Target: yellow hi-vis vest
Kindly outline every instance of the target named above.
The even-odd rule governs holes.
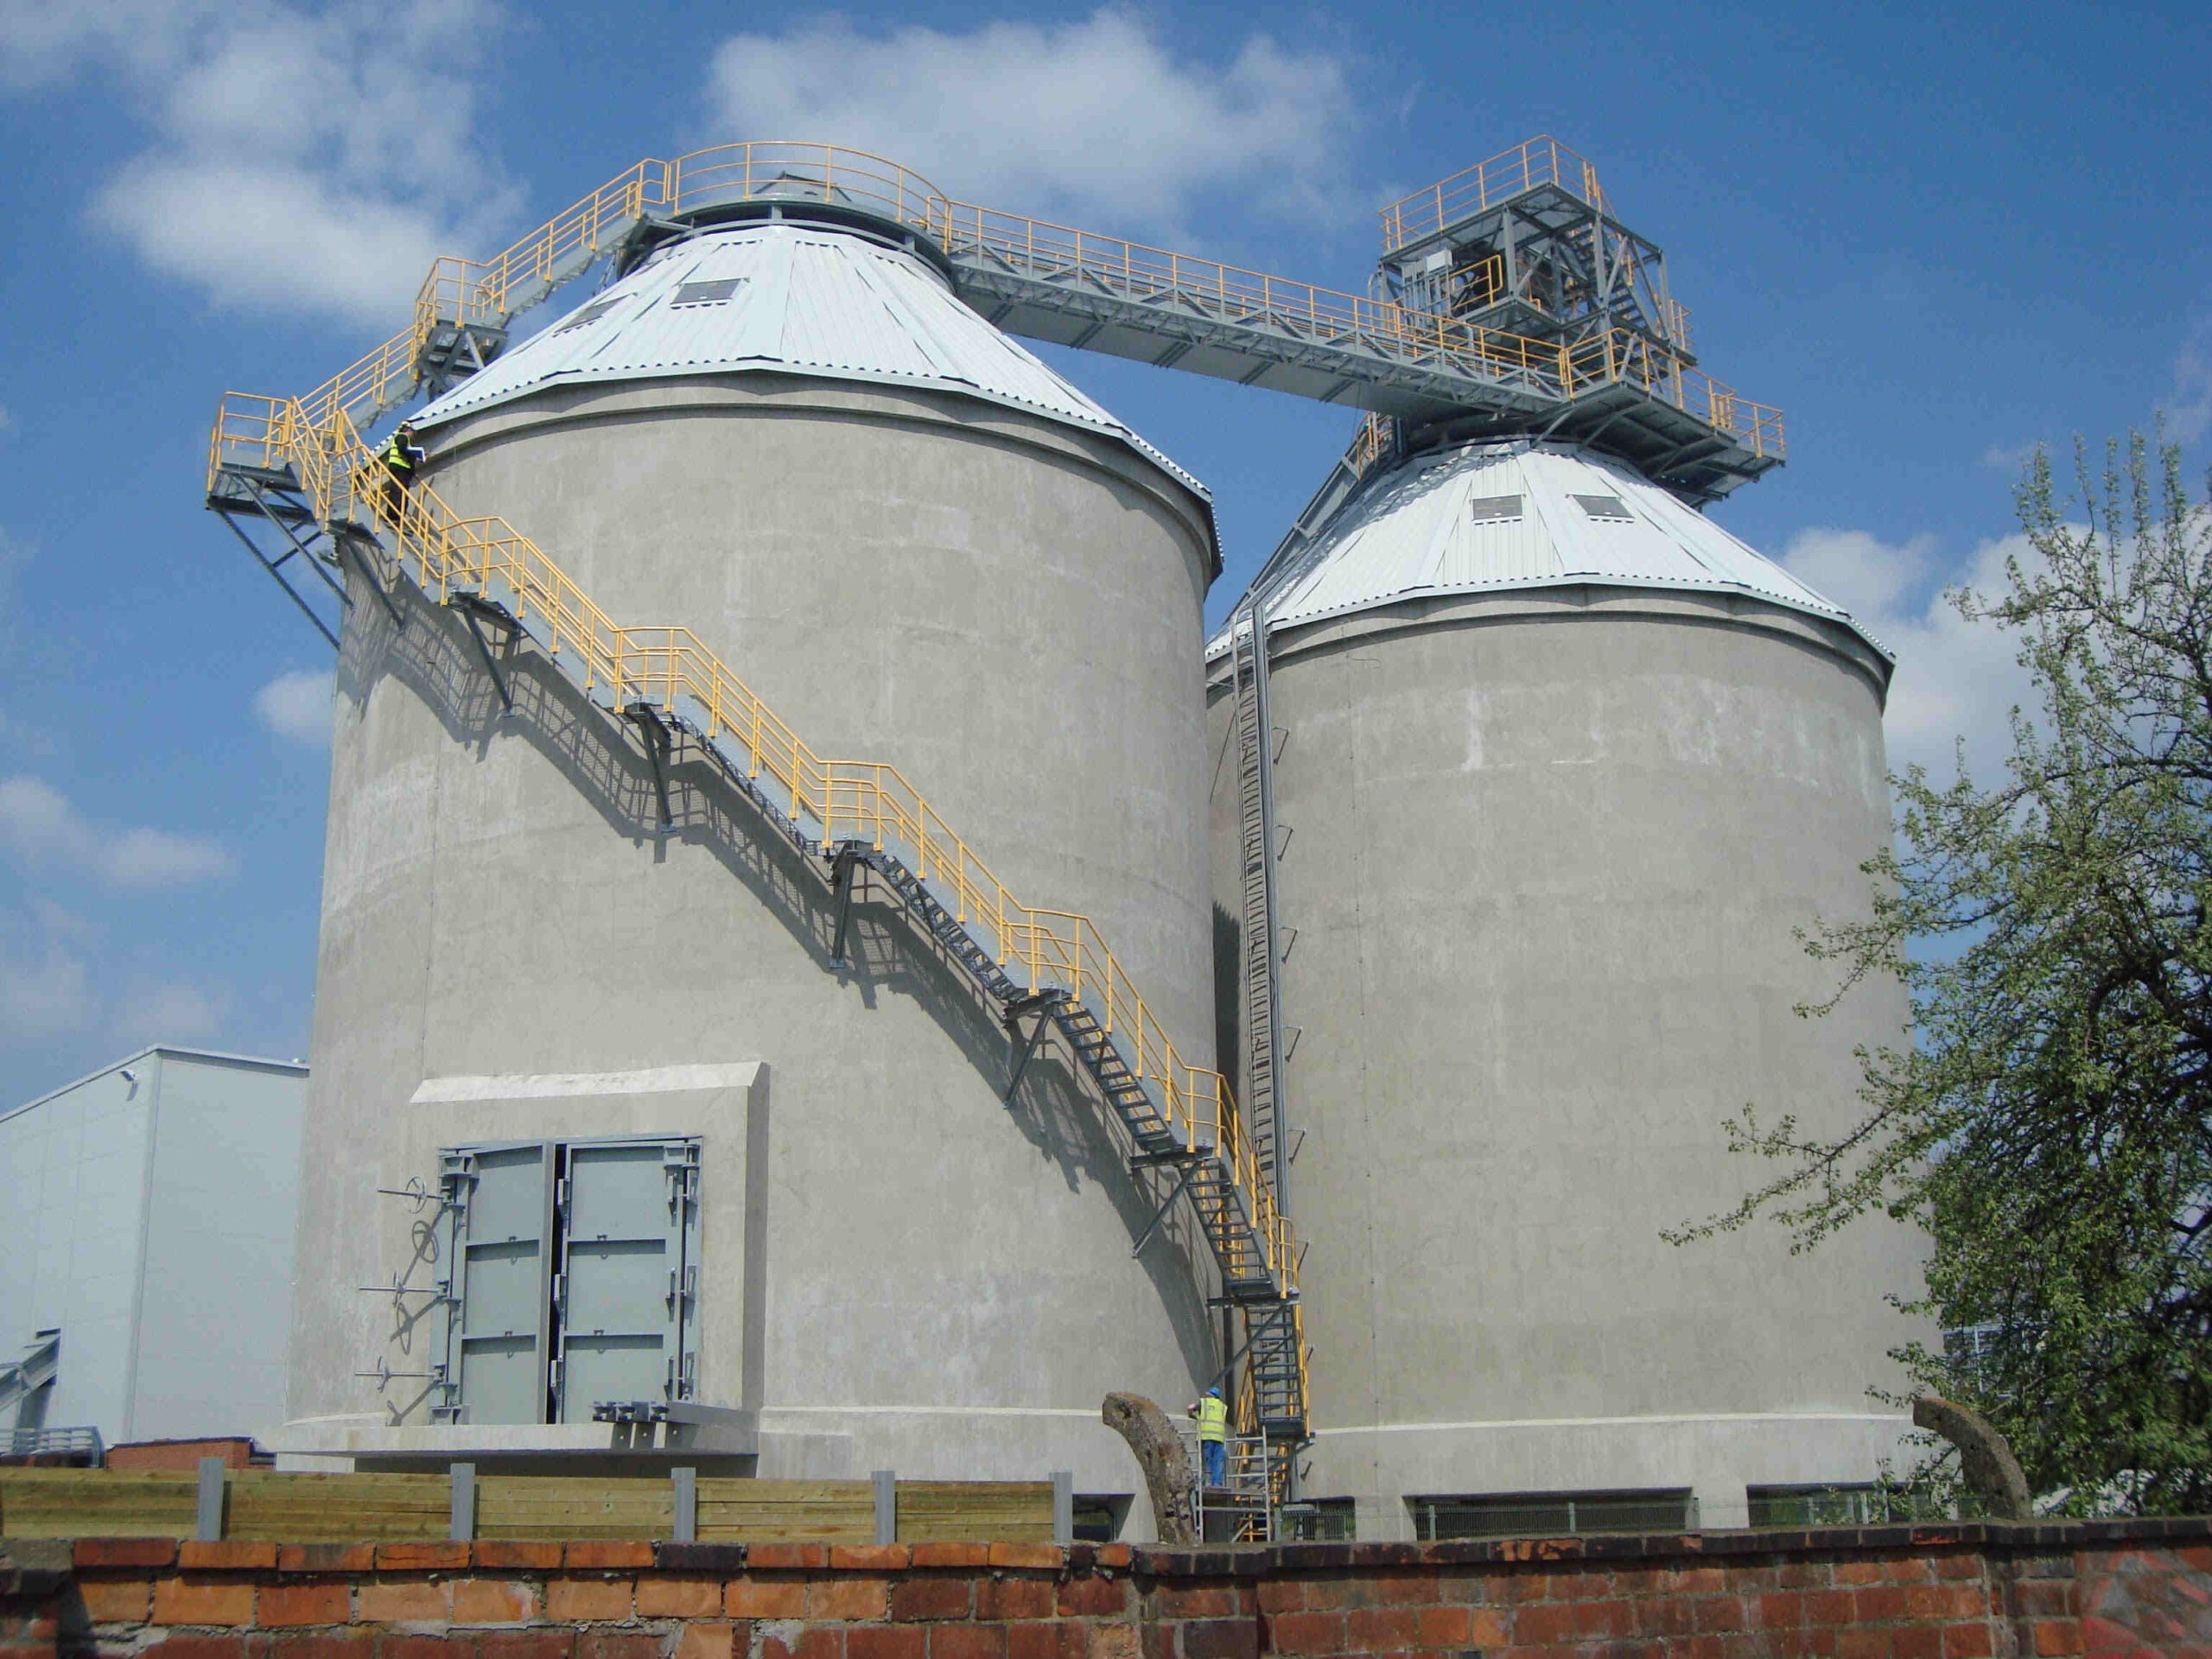
[[[1210,1395],[1198,1400],[1197,1412],[1198,1435],[1201,1441],[1226,1441],[1228,1410],[1224,1401]]]
[[[404,444],[398,434],[395,432],[389,438],[380,458],[386,467],[394,474],[404,477],[411,475],[416,467],[416,461],[410,451],[410,447]]]

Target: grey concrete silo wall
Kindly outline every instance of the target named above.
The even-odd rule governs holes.
[[[1863,862],[1889,835],[1878,659],[1845,628],[1752,601],[1593,587],[1408,602],[1281,632],[1271,644],[1273,717],[1288,733],[1276,772],[1281,923],[1297,931],[1283,974],[1284,1020],[1304,1027],[1288,1069],[1291,1133],[1306,1135],[1287,1179],[1289,1211],[1312,1245],[1304,1275],[1319,1440],[1308,1494],[1357,1497],[1363,1538],[1402,1531],[1405,1496],[1691,1487],[1707,1524],[1742,1524],[1746,1485],[1870,1481],[1897,1441],[1897,1415],[1865,1390],[1900,1380],[1885,1351],[1919,1330],[1883,1306],[1882,1293],[1917,1289],[1918,1237],[1877,1220],[1796,1259],[1770,1226],[1677,1249],[1659,1231],[1726,1209],[1771,1167],[1725,1154],[1720,1121],[1745,1104],[1833,1127],[1856,1109],[1853,1044],[1896,1040],[1905,1011],[1895,988],[1863,989],[1828,1020],[1802,1020],[1791,1007],[1829,986],[1791,934],[1815,917],[1864,913]],[[1216,681],[1211,713],[1216,895],[1235,905],[1236,824],[1226,700]]]
[[[987,1005],[883,903],[858,906],[851,970],[827,966],[830,904],[821,885],[702,768],[678,771],[676,834],[656,836],[652,780],[635,747],[610,747],[556,675],[525,664],[517,677],[524,717],[504,721],[457,620],[429,613],[396,635],[365,594],[349,613],[334,763],[308,1151],[291,1417],[373,1416],[380,1402],[354,1372],[423,1357],[393,1342],[390,1306],[351,1287],[385,1281],[410,1253],[404,1207],[372,1192],[434,1173],[435,1145],[536,1121],[513,1087],[456,1080],[654,1072],[645,1102],[605,1107],[609,1128],[676,1133],[686,1111],[709,1118],[703,1401],[763,1407],[770,1431],[851,1438],[808,1454],[810,1471],[1030,1478],[1071,1465],[1084,1490],[1132,1490],[1135,1470],[1096,1414],[1109,1389],[1179,1398],[1211,1367],[1200,1240],[1173,1228],[1130,1259],[1148,1207],[1062,1052],[1048,1050],[1010,1110],[1000,1102],[1010,1046]],[[1094,915],[1193,1063],[1211,1062],[1199,610],[1211,551],[1202,504],[1119,443],[1000,407],[920,391],[765,376],[601,385],[544,393],[456,422],[433,434],[432,480],[457,510],[504,516],[559,560],[615,618],[692,626],[823,755],[895,762],[1025,900]],[[668,1071],[756,1060],[769,1067],[764,1101]],[[424,1103],[425,1092],[505,1096],[490,1116]]]

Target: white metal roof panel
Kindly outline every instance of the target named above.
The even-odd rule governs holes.
[[[1409,597],[1586,583],[1743,593],[1843,622],[1888,654],[1848,613],[1660,486],[1611,458],[1522,441],[1478,444],[1411,460],[1370,482],[1322,531],[1322,556],[1270,607],[1271,628],[1373,608]],[[1227,646],[1226,631],[1209,645],[1210,655]]]
[[[558,385],[717,372],[767,372],[925,385],[1021,408],[1122,439],[1209,502],[1205,485],[957,299],[925,259],[855,233],[789,222],[733,226],[664,247],[632,271],[426,406],[414,419],[423,428]],[[686,284],[734,281],[728,297],[683,303]]]

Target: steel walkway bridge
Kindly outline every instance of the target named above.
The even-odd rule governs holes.
[[[1243,1317],[1236,1426],[1263,1446],[1275,1501],[1294,1495],[1296,1452],[1308,1437],[1306,1370],[1285,1179],[1272,782],[1274,734],[1267,715],[1266,602],[1318,554],[1318,531],[1380,464],[1425,442],[1494,433],[1534,434],[1605,448],[1694,504],[1713,501],[1784,461],[1783,419],[1699,370],[1658,250],[1615,219],[1588,162],[1542,137],[1382,210],[1383,262],[1362,296],[954,200],[894,162],[828,145],[745,143],[636,164],[487,262],[440,258],[420,289],[411,325],[302,398],[226,396],[213,437],[207,499],[334,645],[352,573],[386,603],[400,582],[461,613],[497,678],[484,628],[550,655],[661,768],[680,747],[714,764],[846,901],[865,867],[999,1007],[1027,1064],[1048,1026],[1058,1030],[1127,1136],[1134,1168],[1167,1172],[1162,1215],[1187,1198],[1212,1248],[1224,1300]],[[892,766],[823,762],[688,630],[619,626],[524,536],[497,519],[460,520],[424,486],[388,524],[372,508],[380,480],[363,435],[400,406],[454,385],[500,354],[518,317],[595,267],[625,272],[665,240],[792,210],[925,245],[969,305],[1010,332],[1369,411],[1359,434],[1241,602],[1230,629],[1241,817],[1244,1107],[1219,1073],[1185,1064],[1087,918],[1020,905]]]

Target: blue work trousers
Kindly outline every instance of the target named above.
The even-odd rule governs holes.
[[[1221,1440],[1207,1440],[1201,1442],[1204,1482],[1206,1486],[1217,1488],[1226,1485],[1226,1444]]]

